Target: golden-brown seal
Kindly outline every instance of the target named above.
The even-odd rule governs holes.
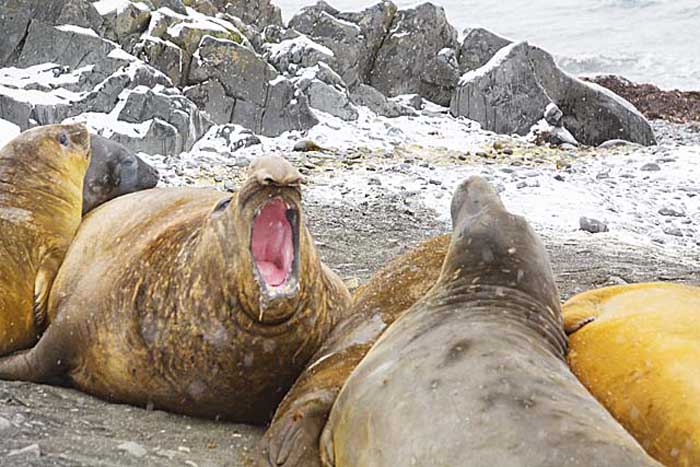
[[[153,189],[116,198],[87,217],[70,248],[51,295],[50,312],[57,317],[34,349],[27,353],[0,361],[0,378],[45,381],[48,377],[65,373],[78,388],[104,398],[144,406],[148,404],[174,412],[259,424],[267,421],[276,406],[349,305],[350,295],[340,279],[323,265],[303,219],[299,172],[283,159],[268,157],[252,163],[248,180],[234,197],[207,189]]]
[[[569,363],[573,371],[588,389],[645,448],[651,455],[669,467],[690,467],[700,465],[700,288],[668,283],[644,283],[609,287],[588,291],[571,298],[563,307],[566,331],[570,333]]]
[[[75,124],[38,127],[24,132],[8,143],[0,151],[0,356],[31,346],[46,325],[46,307],[53,280],[81,220],[83,179],[89,164],[90,148],[89,134],[84,126]]]

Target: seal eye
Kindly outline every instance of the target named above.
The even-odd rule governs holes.
[[[67,147],[69,143],[69,139],[66,133],[60,133],[58,139],[59,143],[63,146]]]
[[[222,200],[217,204],[213,210],[214,213],[220,212],[224,210],[228,207],[232,200],[232,198],[229,198]]]

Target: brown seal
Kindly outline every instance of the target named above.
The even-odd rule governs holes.
[[[46,325],[46,307],[53,280],[81,220],[83,179],[89,164],[90,148],[89,134],[84,126],[75,124],[38,127],[24,132],[0,149],[0,356],[31,346]]]
[[[109,400],[156,407],[178,413],[258,424],[265,423],[311,357],[349,307],[351,297],[341,280],[323,265],[303,219],[299,173],[285,159],[268,157],[252,163],[249,178],[234,197],[210,189],[155,189],[138,192],[112,200],[86,218],[70,248],[51,295],[50,312],[57,316],[34,350],[0,361],[0,378],[39,381],[65,373],[77,388]]]
[[[338,392],[350,374],[384,330],[426,293],[438,279],[444,258],[451,240],[450,235],[441,235],[420,244],[384,267],[354,293],[352,309],[347,318],[339,323],[280,404],[270,425],[259,444],[259,466],[309,467],[320,465],[319,443],[321,434]]]
[[[327,466],[457,466],[548,467],[573,466],[620,467],[659,466],[573,376],[565,362],[566,344],[558,292],[544,246],[525,219],[507,212],[493,187],[480,177],[472,177],[459,186],[452,200],[453,235],[439,279],[428,293],[389,327],[353,371],[337,397],[321,439],[322,463]]]

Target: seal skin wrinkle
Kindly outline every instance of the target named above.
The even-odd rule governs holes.
[[[565,328],[570,335],[569,363],[573,371],[587,388],[640,443],[650,454],[665,465],[673,467],[690,467],[700,465],[700,288],[668,283],[643,283],[609,287],[585,292],[570,299],[563,306]]]
[[[157,170],[120,144],[99,135],[90,135],[92,157],[85,178],[83,186],[83,204],[82,211],[84,215],[98,206],[118,196],[155,187],[158,183],[159,177]]]
[[[40,382],[64,374],[79,389],[105,399],[142,406],[148,405],[182,414],[254,424],[267,423],[277,405],[331,330],[349,309],[350,295],[341,280],[321,263],[301,210],[300,173],[282,158],[266,157],[251,163],[248,179],[234,197],[214,190],[185,188],[162,188],[133,193],[110,201],[85,218],[60,270],[49,302],[49,313],[56,317],[33,350],[0,360],[0,378]]]
[[[59,267],[81,221],[83,179],[90,161],[90,137],[85,126],[76,124],[37,127],[24,132],[8,143],[0,151],[0,355],[6,355],[14,351],[27,348],[34,344],[47,323],[47,305],[52,284]]]
[[[558,292],[544,246],[525,220],[506,211],[494,189],[480,177],[473,177],[460,184],[452,200],[453,237],[438,280],[423,298],[401,315],[379,338],[352,373],[338,395],[321,437],[320,448],[323,466],[363,467],[408,466],[560,467],[565,466],[622,467],[659,466],[574,377],[565,363],[566,344]]]
[[[320,466],[319,444],[321,433],[338,393],[350,374],[384,330],[426,293],[438,279],[443,261],[450,242],[450,235],[442,235],[426,241],[388,264],[374,275],[367,284],[360,287],[353,296],[353,305],[348,317],[338,324],[279,406],[269,427],[260,442],[258,465],[266,467],[309,467]]]

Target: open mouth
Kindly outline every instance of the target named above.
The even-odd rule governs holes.
[[[277,288],[286,284],[292,276],[294,267],[297,221],[296,210],[289,207],[283,199],[278,197],[271,200],[261,208],[254,220],[251,234],[251,250],[257,269],[267,288]]]

